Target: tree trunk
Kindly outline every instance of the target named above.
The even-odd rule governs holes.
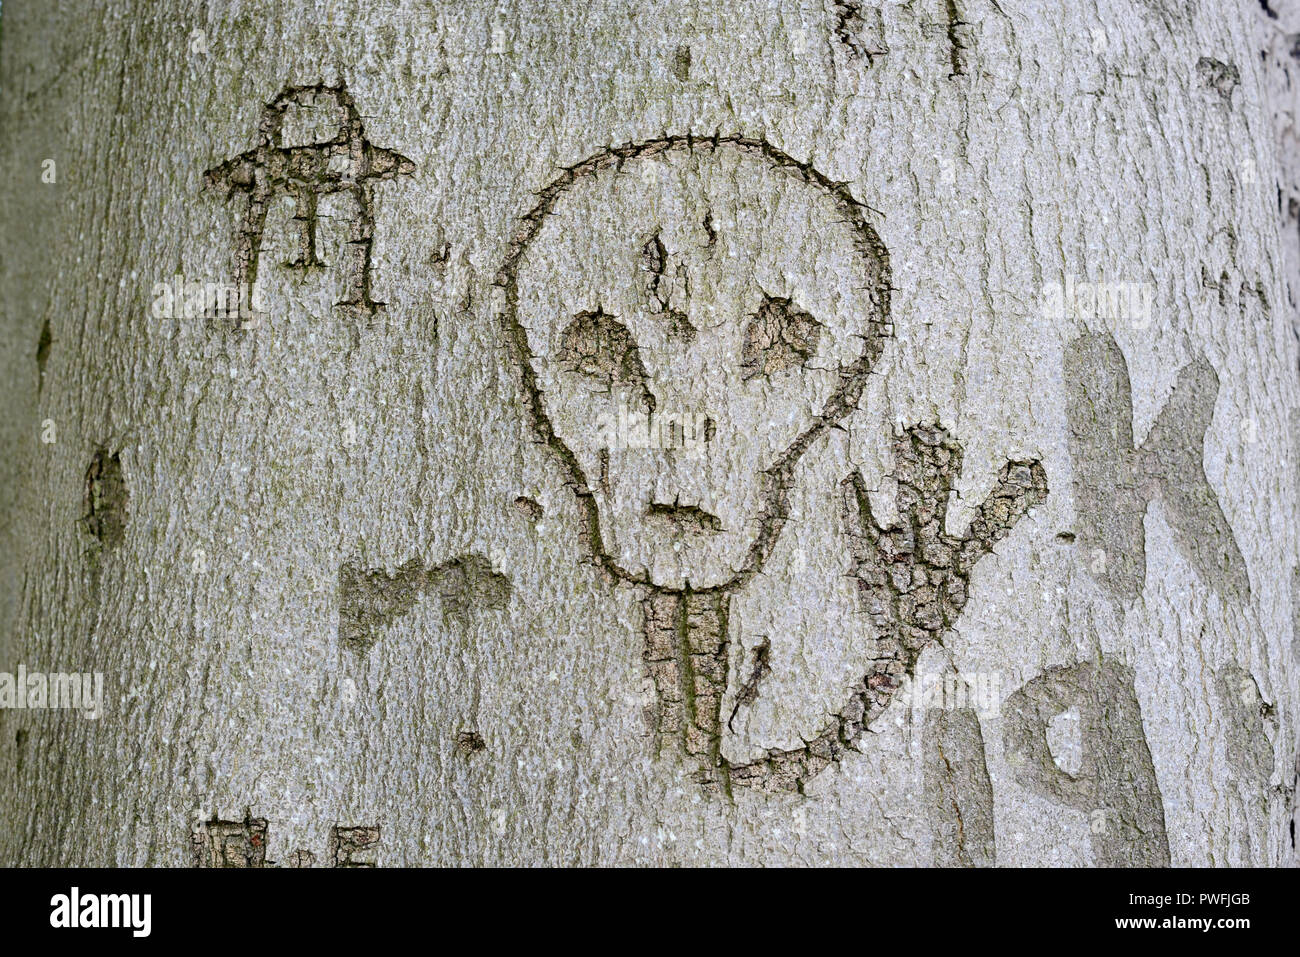
[[[1274,865],[1293,863],[1300,661],[1300,410],[1294,3],[1225,16],[1222,0],[1083,0],[1067,4],[957,0],[861,3],[330,3],[326,11],[215,2],[203,14],[123,0],[88,16],[49,4],[5,4],[0,45],[5,193],[0,566],[0,863],[87,865],[741,864]],[[102,701],[53,709],[54,692],[81,674],[102,674]]]

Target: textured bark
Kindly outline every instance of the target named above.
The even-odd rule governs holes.
[[[0,864],[369,866],[423,864],[1293,864],[1300,692],[1300,255],[1295,4],[1141,0],[729,3],[399,3],[106,5],[94,13],[6,2],[0,37],[3,191],[0,466],[0,671],[103,672],[104,713],[0,709]],[[259,286],[197,316],[156,308],[176,278]]]

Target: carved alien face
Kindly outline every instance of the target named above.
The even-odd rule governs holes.
[[[779,531],[793,466],[819,433],[853,408],[883,342],[888,304],[888,255],[847,191],[758,140],[725,139],[692,142],[674,138],[601,153],[566,172],[542,193],[542,202],[524,221],[497,282],[506,292],[506,317],[522,362],[536,429],[562,460],[581,499],[591,510],[593,545],[607,568],[622,577],[668,588],[724,586],[759,569]]]

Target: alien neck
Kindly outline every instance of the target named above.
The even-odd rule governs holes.
[[[730,790],[727,763],[721,754],[721,706],[728,682],[728,623],[732,589],[713,589],[698,591],[651,588],[643,602],[645,620],[643,660],[656,689],[656,702],[648,717],[660,750],[675,743],[683,755],[698,766],[698,781],[708,790]]]

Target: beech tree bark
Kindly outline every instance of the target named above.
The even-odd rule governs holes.
[[[0,420],[0,672],[14,677],[0,719],[0,864],[367,866],[451,864],[1294,865],[1300,688],[1300,256],[1295,3],[1179,0],[588,3],[211,3],[203,10],[123,0],[86,12],[7,2],[0,17],[4,420]],[[42,707],[15,678],[23,674],[102,673],[101,713]]]

